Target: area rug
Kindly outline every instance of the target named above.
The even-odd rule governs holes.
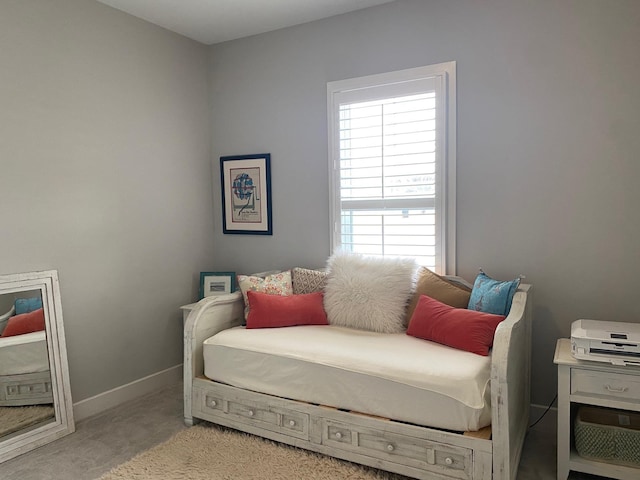
[[[169,440],[137,456],[102,476],[100,480],[271,480],[404,480],[405,477],[354,464],[239,432],[210,425],[199,425],[181,431]]]
[[[32,406],[0,407],[0,436],[5,436],[33,425],[50,418],[54,417],[54,410],[52,406],[48,405]]]

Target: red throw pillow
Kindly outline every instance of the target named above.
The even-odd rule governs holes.
[[[246,328],[259,328],[280,327],[300,325],[327,325],[328,321],[323,305],[323,293],[319,292],[286,296],[274,295],[258,292],[248,291],[249,312],[246,323]]]
[[[436,342],[458,349],[481,355],[488,356],[490,348],[492,347],[494,334],[499,323],[504,320],[505,316],[452,307],[425,295],[421,295],[408,327],[407,334],[419,338]]]
[[[41,308],[31,312],[13,316],[9,320],[1,336],[6,337],[14,336],[44,330],[45,328],[44,310]]]

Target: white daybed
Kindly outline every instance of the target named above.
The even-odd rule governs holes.
[[[21,406],[53,403],[50,370],[45,330],[7,337],[0,337],[0,406]],[[15,308],[0,318],[8,318],[15,314]]]
[[[297,383],[300,355],[317,360],[306,376],[321,383],[323,376],[328,383],[334,380],[321,349],[302,348],[295,351],[285,346],[296,343],[295,331],[300,328],[317,340],[324,334],[333,342],[341,335],[347,335],[342,341],[355,345],[374,341],[382,336],[386,344],[395,344],[398,350],[413,348],[418,341],[435,346],[427,356],[449,348],[403,335],[360,332],[352,336],[345,328],[330,333],[331,327],[288,327],[284,329],[262,329],[286,331],[286,336],[274,339],[278,343],[260,348],[260,340],[249,340],[255,345],[228,355],[227,337],[231,340],[243,322],[244,303],[240,292],[201,300],[188,316],[185,324],[184,405],[185,424],[191,425],[201,419],[317,452],[421,479],[515,479],[529,418],[529,394],[531,319],[530,285],[521,285],[515,294],[509,316],[497,327],[491,356],[478,360],[477,368],[490,370],[489,407],[455,419],[457,407],[445,395],[420,398],[414,402],[408,401],[392,371],[369,387],[378,388],[376,398],[362,399],[353,393],[363,388],[367,366],[350,370],[339,388],[310,388],[310,383]],[[458,431],[449,425],[466,425],[473,429],[487,422],[488,416],[491,426],[477,431]],[[216,362],[247,367],[237,375],[232,368],[215,368]],[[252,366],[264,363],[273,375],[267,378],[263,371],[251,372]],[[274,349],[291,352],[276,358],[260,355]],[[395,411],[388,408],[400,399],[406,402],[395,405]],[[393,390],[384,386],[384,381],[393,383]],[[214,334],[225,331],[214,340],[209,340]],[[380,369],[373,361],[370,370]],[[204,374],[217,377],[218,381],[211,380]],[[418,395],[428,388],[418,388]],[[421,374],[413,372],[414,380]]]

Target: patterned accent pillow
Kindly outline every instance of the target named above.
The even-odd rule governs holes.
[[[320,270],[314,270],[297,267],[292,270],[293,294],[306,294],[325,291],[324,290],[327,278],[327,272]]]
[[[254,291],[274,295],[279,295],[284,296],[293,294],[291,270],[268,275],[264,277],[256,276],[238,275],[238,283],[243,295],[245,307],[245,320],[249,312],[249,303],[247,295],[247,291]]]
[[[468,305],[468,309],[505,316],[509,313],[514,295],[520,283],[520,277],[510,281],[501,281],[495,280],[480,271],[475,280]]]
[[[27,313],[43,308],[42,299],[39,297],[33,297],[31,298],[20,298],[15,300],[15,314],[17,315]]]

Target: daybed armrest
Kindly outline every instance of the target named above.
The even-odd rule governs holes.
[[[226,295],[207,297],[199,301],[196,306],[187,317],[184,328],[184,373],[183,377],[184,387],[184,411],[185,423],[190,425],[194,422],[191,413],[191,396],[193,379],[204,374],[203,343],[206,339],[223,330],[231,328],[242,324],[244,320],[244,304],[242,295],[239,291]]]
[[[531,285],[522,284],[514,296],[510,312],[504,321],[499,324],[494,336],[492,355],[491,378],[492,425],[494,461],[493,470],[494,479],[515,479],[521,451],[529,421],[532,311]]]
[[[7,320],[12,316],[15,314],[15,306],[12,306],[10,310],[4,314],[2,315],[0,315],[0,322],[6,321]]]

